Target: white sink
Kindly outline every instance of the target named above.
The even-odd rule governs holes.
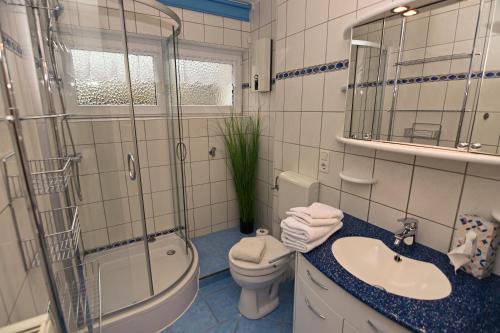
[[[389,248],[381,240],[363,237],[345,237],[335,241],[332,246],[332,252],[336,260],[350,273],[366,283],[397,295],[420,300],[436,300],[449,296],[452,290],[450,282],[444,274],[433,264],[401,256],[399,262],[395,259],[396,253]]]

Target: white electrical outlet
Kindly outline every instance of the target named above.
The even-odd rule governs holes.
[[[319,171],[326,174],[329,173],[329,152],[324,150],[321,150],[320,152]]]

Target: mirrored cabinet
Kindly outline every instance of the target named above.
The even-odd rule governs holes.
[[[398,13],[386,12],[351,29],[351,48],[344,137],[353,139],[444,147],[478,153],[500,155],[500,15],[497,1],[445,1],[411,8],[415,10]]]

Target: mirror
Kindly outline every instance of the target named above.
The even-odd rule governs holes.
[[[495,1],[445,1],[419,7],[414,3],[409,7],[417,10],[417,14],[409,17],[388,12],[385,17],[365,24],[353,27],[351,33],[351,47],[344,137],[363,140],[374,140],[445,147],[490,154],[500,154],[500,13],[495,13]]]

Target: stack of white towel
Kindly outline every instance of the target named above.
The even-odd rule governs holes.
[[[334,233],[340,229],[343,225],[341,221],[344,216],[342,211],[336,208],[317,202],[307,207],[296,207],[287,212],[287,217],[281,223],[282,232],[281,237],[283,244],[290,249],[305,253],[310,251],[324,242]]]

